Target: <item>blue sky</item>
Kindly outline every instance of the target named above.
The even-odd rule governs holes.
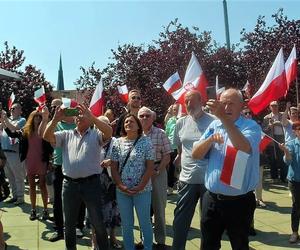
[[[75,89],[73,83],[80,75],[79,66],[89,67],[94,60],[97,67],[104,68],[110,60],[111,49],[116,49],[119,44],[130,43],[137,44],[148,44],[157,39],[159,34],[170,21],[179,18],[179,22],[188,27],[196,26],[203,30],[212,31],[212,38],[221,44],[225,43],[223,8],[223,0],[197,1],[142,1],[43,1],[8,1],[0,0],[0,50],[2,50],[4,41],[8,41],[10,45],[14,45],[19,49],[23,49],[26,57],[25,65],[30,64],[35,65],[45,73],[46,79],[56,87],[59,58],[59,54],[62,53],[65,87],[67,89]],[[245,28],[249,31],[253,30],[258,16],[262,15],[266,16],[267,24],[272,25],[272,15],[280,8],[284,8],[284,13],[291,19],[300,19],[300,1],[296,0],[276,1],[267,0],[263,1],[255,0],[227,0],[229,16],[230,34],[232,44],[239,42],[241,29]]]

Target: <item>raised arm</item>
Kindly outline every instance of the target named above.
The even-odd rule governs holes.
[[[81,113],[88,118],[91,122],[93,124],[103,133],[103,141],[105,141],[109,140],[112,136],[113,131],[112,127],[99,119],[96,119],[98,118],[94,116],[88,108],[82,105],[79,105],[78,107]]]
[[[62,120],[64,117],[64,110],[59,107],[57,107],[53,118],[48,124],[45,130],[43,135],[43,139],[47,141],[53,145],[57,144],[56,143],[56,139],[54,133],[58,122]]]

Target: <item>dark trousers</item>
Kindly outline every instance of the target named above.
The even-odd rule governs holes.
[[[60,165],[55,165],[54,174],[53,186],[54,192],[53,213],[55,226],[55,232],[56,230],[59,234],[63,233],[64,223],[63,218],[62,197],[62,187],[63,179],[62,166]],[[77,224],[77,228],[83,229],[84,227],[85,212],[86,208],[84,203],[82,201],[79,212]]]
[[[298,232],[299,227],[300,213],[300,182],[294,182],[289,181],[288,185],[292,195],[292,204],[291,223],[291,227],[293,232]]]
[[[179,187],[178,194],[178,199],[176,207],[174,211],[173,231],[174,231],[172,250],[185,250],[186,242],[192,219],[194,215],[195,209],[198,202],[200,199],[200,206],[199,211],[202,203],[202,197],[206,190],[205,186],[202,184],[188,184],[183,182],[179,182],[178,187]]]
[[[175,151],[171,152],[170,157],[170,162],[168,168],[168,187],[169,187],[173,188],[176,181],[175,174],[175,165],[173,163],[177,154],[177,150],[173,150]]]
[[[270,166],[271,179],[277,179],[280,177],[281,180],[284,181],[286,180],[287,172],[288,169],[286,165],[283,160],[283,151],[281,150],[280,149],[277,143],[274,143],[274,145],[272,145],[267,148],[267,152],[269,156]],[[282,138],[282,136],[278,136],[274,135],[274,139],[275,139],[280,142],[285,140]]]
[[[249,250],[249,242],[248,238],[249,230],[253,216],[253,213],[256,205],[255,196],[253,192],[247,194],[240,198],[233,200],[220,200],[216,197],[211,195],[211,193],[207,191],[204,195],[203,199],[201,221],[201,231],[202,233],[201,250],[216,250],[221,248],[221,238],[224,231],[226,230],[228,234],[232,249],[235,250]]]
[[[77,220],[82,202],[84,202],[87,208],[90,220],[90,222],[95,230],[96,234],[96,238],[99,250],[109,250],[108,238],[105,225],[103,221],[101,210],[101,198],[97,190],[101,190],[100,178],[99,176],[94,178],[83,181],[77,182],[70,180],[64,179],[63,184],[63,191],[62,195],[63,199],[63,207],[65,223],[65,238],[66,250],[76,250],[76,228]]]
[[[63,233],[63,229],[64,225],[63,220],[62,199],[62,185],[63,181],[62,166],[60,165],[55,165],[54,174],[53,186],[54,192],[53,212],[53,213],[55,225],[55,230],[60,233]]]

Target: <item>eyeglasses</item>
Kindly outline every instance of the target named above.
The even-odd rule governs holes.
[[[143,115],[139,115],[139,118],[150,118],[152,116],[149,114],[145,114]]]
[[[131,99],[136,100],[134,99],[139,100],[142,98],[138,96],[132,96]]]

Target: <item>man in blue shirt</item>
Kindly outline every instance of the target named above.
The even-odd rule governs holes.
[[[235,89],[228,89],[222,93],[220,100],[209,100],[207,104],[211,112],[219,119],[212,122],[202,136],[199,141],[194,144],[192,156],[197,159],[208,158],[208,168],[205,177],[205,187],[208,189],[203,198],[201,221],[202,240],[201,245],[203,250],[212,250],[221,248],[221,238],[225,229],[227,232],[233,249],[249,249],[248,235],[253,213],[256,205],[255,198],[253,191],[258,183],[259,173],[259,145],[261,137],[261,130],[256,122],[240,115],[244,105],[241,93]],[[226,146],[232,144],[237,153],[248,154],[248,159],[243,161],[244,174],[241,178],[241,187],[231,186],[221,181],[221,176],[223,168],[226,151]],[[238,172],[242,172],[242,164],[237,165]]]

